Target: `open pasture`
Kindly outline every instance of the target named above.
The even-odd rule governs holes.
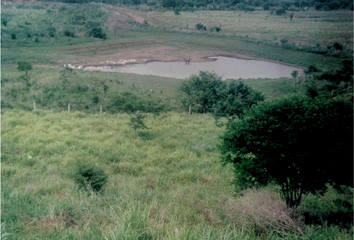
[[[120,28],[115,32],[108,30],[111,14],[117,11],[123,12],[121,8],[93,3],[89,4],[73,5],[44,3],[35,5],[22,5],[16,8],[8,6],[2,8],[3,15],[7,22],[7,26],[2,26],[2,63],[12,64],[19,60],[24,59],[37,63],[43,63],[55,65],[72,64],[92,64],[109,59],[121,59],[129,54],[133,58],[166,61],[173,61],[192,58],[192,61],[203,61],[204,56],[227,55],[266,59],[307,67],[314,63],[321,68],[337,68],[341,61],[339,56],[345,55],[352,50],[352,16],[349,11],[321,12],[308,11],[304,12],[295,12],[293,20],[290,20],[288,15],[279,16],[262,11],[249,12],[213,11],[183,12],[178,16],[171,12],[147,12],[125,9],[123,10],[154,23],[146,26],[136,22],[130,17],[127,21],[129,27]],[[106,33],[107,39],[89,37],[89,31],[93,26],[101,26]],[[207,27],[207,31],[196,31],[195,26],[199,22]],[[338,43],[343,46],[343,50],[333,50],[333,43]],[[209,29],[221,26],[221,31],[217,33]],[[318,54],[317,51],[328,51],[328,46],[332,50],[326,54]]]
[[[136,14],[140,14],[160,27],[167,29],[172,29],[186,31],[196,31],[195,25],[200,23],[206,26],[208,32],[212,32],[215,34],[233,35],[245,38],[250,38],[254,41],[258,41],[281,45],[281,40],[286,39],[290,42],[299,45],[317,46],[326,47],[332,45],[336,42],[341,43],[347,47],[352,49],[353,33],[353,17],[351,11],[333,11],[329,12],[319,11],[305,11],[293,12],[289,11],[287,14],[281,15],[271,14],[270,11],[256,11],[252,12],[236,11],[209,11],[181,12],[180,15],[175,15],[172,11],[162,12],[152,12],[144,13],[135,11]],[[220,27],[221,31],[216,34],[214,27]],[[294,13],[293,20],[288,16]]]
[[[259,233],[251,228],[235,225],[234,219],[237,215],[237,204],[246,204],[250,207],[270,197],[275,201],[274,194],[266,190],[251,201],[233,195],[233,172],[230,165],[221,166],[218,147],[223,128],[216,127],[213,119],[208,115],[191,115],[175,113],[165,113],[159,116],[148,116],[146,123],[150,129],[141,131],[137,140],[133,139],[133,130],[128,126],[129,118],[126,114],[104,115],[87,115],[81,112],[71,113],[56,113],[38,110],[31,112],[13,110],[5,113],[2,118],[2,169],[2,239],[172,239],[225,239],[259,239]],[[102,169],[109,177],[102,193],[90,193],[74,181],[75,171],[79,162],[95,168]],[[311,236],[315,239],[327,239],[333,236],[348,240],[349,234],[334,227],[319,228],[307,226],[304,238],[299,235],[286,235],[282,238],[274,232],[263,236],[269,239],[303,239]]]

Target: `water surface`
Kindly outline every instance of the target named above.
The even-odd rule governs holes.
[[[247,60],[225,57],[211,57],[217,61],[207,62],[191,62],[189,65],[184,62],[152,62],[144,64],[139,64],[131,65],[128,67],[116,67],[104,70],[109,72],[132,73],[142,75],[150,75],[174,78],[184,79],[189,77],[193,74],[198,74],[199,71],[205,71],[214,72],[224,79],[236,79],[243,78],[241,79],[256,78],[270,78],[291,77],[291,72],[295,70],[302,71],[302,69],[272,62],[253,60]]]

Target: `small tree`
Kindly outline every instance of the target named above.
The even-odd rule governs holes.
[[[28,75],[28,71],[31,70],[32,70],[32,63],[27,61],[18,61],[18,65],[17,69],[20,71],[24,71],[26,72],[26,76]]]
[[[286,13],[286,10],[282,7],[280,8],[275,11],[276,15],[281,15]]]
[[[199,30],[204,30],[205,32],[206,28],[203,24],[199,23],[195,25],[196,29]]]
[[[136,113],[128,112],[128,114],[130,118],[130,124],[131,126],[134,130],[134,136],[135,140],[137,136],[137,129],[145,129],[149,128],[145,125],[144,120],[146,116],[147,115],[140,113],[138,110]]]
[[[180,15],[181,9],[178,7],[177,6],[174,10],[174,14],[176,15]]]
[[[298,76],[298,71],[295,70],[291,72],[291,75],[295,80]]]
[[[104,33],[101,27],[95,27],[91,29],[89,33],[89,36],[91,36],[95,38],[107,39],[106,33]]]
[[[242,82],[236,81],[234,80],[229,82],[223,87],[218,89],[218,97],[216,102],[213,108],[214,112],[213,113],[216,118],[223,117],[228,118],[230,121],[236,118],[241,118],[246,110],[255,104],[259,102],[264,100],[264,97],[262,93],[255,90],[248,86]]]
[[[72,176],[77,183],[78,183],[81,188],[85,189],[91,193],[94,192],[100,192],[108,181],[108,177],[104,171],[100,168],[91,163],[86,162],[82,161],[78,161],[77,164],[75,171]]]
[[[3,19],[2,22],[2,23],[6,28],[7,24],[7,19]]]
[[[123,112],[128,114],[130,119],[129,124],[134,130],[134,138],[137,138],[137,129],[146,129],[149,128],[145,125],[144,120],[146,116],[146,113],[150,113],[157,114],[163,110],[165,106],[161,102],[161,101],[150,96],[140,96],[136,94],[129,92],[124,92],[118,95],[113,98],[109,108],[111,112],[117,112],[115,111]]]
[[[219,76],[214,73],[200,71],[198,75],[193,75],[186,81],[184,81],[179,89],[181,102],[184,107],[188,107],[191,106],[198,110],[196,112],[203,113],[212,112],[212,109],[217,100],[218,96],[218,88],[223,86],[224,84]]]
[[[234,165],[238,185],[244,187],[251,185],[265,185],[272,182],[281,185],[281,195],[286,202],[288,207],[296,207],[300,202],[302,194],[325,189],[328,183],[339,189],[341,185],[353,186],[353,128],[352,124],[353,112],[353,105],[347,102],[331,101],[330,102],[318,99],[313,100],[303,96],[290,96],[259,104],[252,108],[241,121],[236,121],[229,125],[223,137],[222,151],[223,161]]]

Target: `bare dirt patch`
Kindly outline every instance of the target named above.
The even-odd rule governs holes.
[[[92,50],[105,50],[118,47],[124,46],[137,45],[145,44],[158,43],[163,41],[153,40],[155,41],[144,41],[130,42],[122,43],[112,44],[101,46],[96,46],[79,48],[69,49],[63,50],[63,52],[74,52]]]

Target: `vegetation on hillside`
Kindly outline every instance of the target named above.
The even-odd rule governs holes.
[[[31,238],[70,239],[147,239],[255,239],[263,236],[271,239],[303,239],[311,236],[316,239],[350,238],[350,233],[335,226],[324,227],[299,225],[295,222],[284,223],[268,212],[279,213],[286,220],[292,219],[277,192],[277,186],[255,192],[250,190],[234,196],[233,175],[231,166],[223,167],[220,162],[220,153],[217,147],[224,129],[215,126],[213,118],[207,115],[167,113],[155,117],[150,114],[145,120],[150,129],[139,132],[139,138],[134,140],[133,133],[128,125],[129,116],[125,114],[105,114],[101,116],[82,113],[56,113],[40,110],[33,111],[11,110],[2,115],[2,235],[4,239],[26,239]],[[323,217],[327,212],[337,213],[342,211],[337,201],[350,202],[350,194],[342,195],[330,189],[324,197],[318,199],[316,195],[305,196],[303,209],[314,219],[318,216]],[[97,177],[107,175],[107,181],[100,192],[90,191],[90,187],[84,186],[74,177],[87,176],[90,172]],[[296,229],[300,227],[305,237]],[[81,164],[89,167],[80,169]]]
[[[1,224],[2,239],[214,239],[348,239],[353,235],[352,140],[353,92],[352,33],[352,15],[350,11],[326,11],[337,9],[351,9],[353,4],[347,1],[291,0],[214,1],[132,0],[87,2],[66,0],[67,4],[62,1],[27,3],[2,2],[1,151],[2,168]],[[306,67],[305,72],[292,72],[292,78],[270,79],[230,79],[223,81],[215,73],[201,72],[183,81],[178,79],[105,72],[88,72],[63,66],[68,64],[97,65],[121,56],[152,60],[159,51],[188,54],[194,52],[202,56],[214,54],[263,58]],[[234,165],[222,165],[223,160]],[[203,10],[233,10],[229,11],[207,11]]]
[[[160,9],[178,9],[186,11],[203,10],[234,10],[253,11],[257,9],[267,10],[276,8],[278,10],[280,15],[280,9],[284,12],[289,8],[298,10],[312,7],[317,10],[322,10],[327,11],[341,9],[348,9],[353,10],[353,3],[349,0],[342,0],[338,1],[328,0],[284,0],[280,1],[276,0],[215,0],[184,0],[182,1],[174,0],[102,0],[97,0],[94,2],[98,2],[110,4],[120,4],[130,6],[144,5],[150,7]],[[87,0],[56,0],[57,2],[72,3],[87,3]]]
[[[313,99],[306,97],[294,95],[265,102],[251,108],[242,119],[229,125],[223,139],[222,152],[224,161],[234,164],[237,181],[237,187],[245,188],[251,185],[266,185],[272,182],[277,183],[281,188],[282,196],[290,208],[297,207],[302,199],[302,195],[310,192],[315,193],[326,188],[327,183],[340,189],[341,186],[353,186],[352,174],[353,164],[352,142],[353,132],[353,105],[346,101],[331,101],[317,98]]]

